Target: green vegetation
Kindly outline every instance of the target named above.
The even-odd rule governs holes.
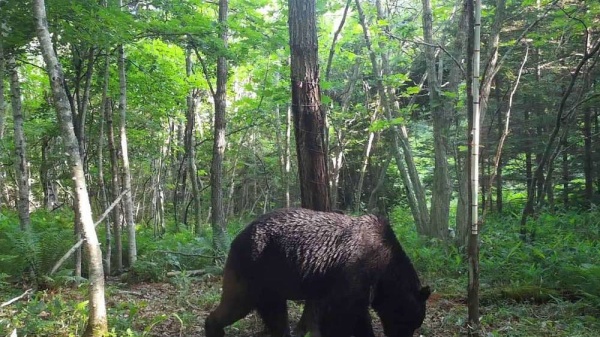
[[[597,285],[600,278],[600,212],[559,211],[546,213],[528,224],[537,233],[531,242],[523,242],[519,235],[518,215],[508,211],[501,215],[491,214],[486,220],[481,237],[481,263],[482,325],[488,336],[596,336],[600,328],[600,289]],[[139,259],[124,278],[109,278],[107,292],[110,323],[113,336],[154,336],[195,332],[203,325],[203,318],[218,302],[220,297],[219,266],[213,265],[209,225],[198,238],[187,231],[175,232],[175,226],[168,226],[166,234],[159,238],[154,237],[151,228],[139,227]],[[28,238],[16,237],[18,222],[12,212],[4,212],[0,222],[0,246],[5,247],[0,263],[2,272],[0,297],[4,300],[15,297],[34,283],[30,271],[37,271],[38,290],[27,298],[0,309],[0,337],[17,328],[20,335],[39,335],[53,330],[53,336],[74,336],[79,334],[86,321],[87,288],[84,280],[74,279],[70,265],[55,275],[48,277],[47,272],[57,258],[70,248],[70,244],[47,235],[47,240],[38,240],[36,232],[69,231],[69,213],[36,212],[32,214],[33,231]],[[418,236],[405,208],[396,207],[389,217],[399,238],[425,282],[435,290],[429,305],[429,314],[421,333],[425,336],[456,336],[462,331],[466,313],[464,303],[467,278],[465,256],[455,245]],[[228,328],[233,336],[244,336],[249,332],[263,329],[259,319],[254,315]],[[230,240],[244,225],[246,221],[237,221],[229,226]],[[184,273],[167,276],[168,271],[180,271],[203,270],[200,274],[190,276]],[[300,306],[291,303],[291,320],[298,320]]]

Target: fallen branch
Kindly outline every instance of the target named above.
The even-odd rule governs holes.
[[[71,255],[82,245],[85,239],[81,239],[73,245],[71,249],[65,253],[61,259],[59,259],[52,269],[49,274],[50,276],[54,274]],[[130,190],[126,189],[119,195],[94,224],[94,227],[97,227],[106,217],[115,206],[119,203],[121,198]]]
[[[167,272],[167,276],[170,277],[176,276],[178,275],[193,276],[202,275],[206,273],[207,272],[203,269],[199,269],[201,270],[180,271],[175,271]]]
[[[27,289],[23,294],[1,304],[0,307],[1,308],[9,305],[27,296],[34,291],[32,290],[34,289]]]
[[[196,257],[202,257],[214,259],[216,258],[225,257],[224,255],[218,256],[203,254],[190,253],[174,251],[162,250],[155,250],[154,252],[158,253],[173,254],[185,256]]]

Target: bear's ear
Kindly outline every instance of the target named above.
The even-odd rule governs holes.
[[[431,290],[429,286],[425,286],[420,289],[419,293],[421,300],[426,301],[429,297],[431,293]]]

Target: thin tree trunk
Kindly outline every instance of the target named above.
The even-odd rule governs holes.
[[[14,128],[15,148],[15,159],[17,170],[17,181],[18,193],[17,206],[21,230],[28,231],[31,225],[29,210],[30,196],[29,171],[26,148],[26,140],[23,127],[24,120],[22,107],[21,94],[21,89],[16,61],[13,54],[8,59],[8,66],[10,74],[10,86]]]
[[[128,231],[128,258],[129,266],[133,266],[137,258],[136,229],[133,214],[133,206],[131,182],[131,172],[128,151],[128,144],[126,130],[127,98],[127,89],[124,48],[122,44],[118,46],[119,89],[120,88],[119,102],[120,120],[120,135],[121,153],[123,165],[123,187],[127,192],[123,199],[124,213]],[[119,7],[122,8],[122,0],[119,0]]]
[[[115,143],[113,120],[113,116],[112,103],[110,97],[105,100],[104,117],[106,121],[108,146],[110,156],[111,170],[111,183],[112,199],[116,200],[120,192],[118,158]],[[121,217],[121,208],[116,206],[113,210],[113,229],[112,231],[114,238],[115,261],[116,263],[114,271],[119,272],[123,271],[123,247],[122,242]]]
[[[584,123],[583,127],[584,149],[584,163],[585,191],[584,193],[586,201],[590,206],[592,205],[594,192],[593,185],[593,162],[592,139],[592,111],[590,107],[586,107],[584,111]]]
[[[432,24],[433,18],[431,3],[429,0],[422,0],[423,10],[423,31],[425,43],[425,57],[427,68],[427,78],[429,85],[429,102],[432,113],[434,144],[434,154],[435,162],[433,175],[433,179],[430,222],[427,227],[427,234],[430,236],[445,239],[448,233],[449,211],[451,192],[447,156],[447,148],[449,128],[449,112],[446,111],[441,92],[440,80],[436,71],[436,54],[434,45]],[[440,72],[444,71],[442,65],[440,65]]]
[[[367,210],[370,212],[380,213],[384,210],[382,209],[377,210],[377,197],[379,192],[383,188],[387,175],[387,170],[391,161],[392,156],[388,152],[387,157],[381,166],[380,169],[375,187],[371,191],[368,201],[368,205]]]
[[[108,101],[108,91],[110,68],[108,49],[106,52],[103,78],[102,101],[100,121],[100,127],[98,145],[98,166],[99,178],[98,176],[101,192],[102,204],[106,210],[109,206],[109,202],[104,174],[104,143],[105,119]],[[112,224],[108,216],[105,221],[105,248],[104,269],[106,275],[110,275],[112,271],[111,269],[112,251],[112,233],[111,228]]]
[[[425,234],[425,230],[429,223],[429,213],[427,207],[424,191],[417,172],[408,139],[406,128],[402,126],[399,128],[392,126],[390,132],[393,142],[394,156],[406,188],[407,196],[410,208],[414,218],[417,230],[421,234]],[[372,47],[371,39],[364,13],[360,4],[360,0],[356,0],[356,5],[359,16],[359,20],[363,30],[365,40],[369,53],[373,72],[377,77],[377,87],[380,101],[389,121],[393,119],[392,109],[382,79],[383,73],[379,68],[376,55]]]
[[[36,20],[36,31],[42,52],[47,68],[56,110],[67,152],[67,159],[72,169],[77,205],[85,239],[85,244],[89,262],[89,317],[84,336],[104,336],[108,334],[108,328],[104,292],[104,276],[102,262],[102,254],[92,218],[92,212],[85,179],[82,160],[80,156],[77,140],[74,132],[71,111],[63,84],[64,78],[63,71],[54,51],[48,29],[44,0],[34,0],[33,5],[34,16]]]
[[[359,180],[356,188],[355,205],[354,209],[356,213],[361,209],[362,191],[365,177],[373,143],[375,137],[375,133],[371,131],[368,136],[367,143],[364,150],[363,159],[361,167],[359,174]],[[369,125],[375,122],[378,113],[376,109],[372,114]]]
[[[214,135],[213,154],[211,166],[211,197],[212,217],[211,222],[213,233],[213,247],[217,255],[222,255],[226,249],[226,243],[225,230],[226,224],[223,203],[223,164],[226,145],[226,94],[228,75],[227,77],[228,67],[226,55],[222,52],[218,57],[217,62],[217,74],[216,89],[213,93],[215,107],[214,124]],[[219,36],[223,44],[223,48],[227,50],[228,42],[228,0],[219,0],[219,14],[218,18],[219,30]]]
[[[6,64],[4,52],[3,47],[0,41],[0,142],[2,142],[4,138],[5,127],[5,123],[6,105],[4,93],[4,81],[6,74]],[[4,170],[0,170],[0,203],[4,204],[5,206],[9,206],[10,198],[5,183],[6,172]]]
[[[194,207],[194,234],[199,235],[201,231],[201,202],[200,191],[197,173],[194,136],[195,132],[196,99],[197,89],[193,88],[189,92],[187,98],[186,134],[185,148],[188,165],[188,170],[192,187],[192,196]],[[192,76],[192,69],[191,52],[188,48],[186,51],[186,76],[188,77]]]
[[[290,185],[291,159],[291,136],[292,114],[292,110],[291,105],[288,105],[286,116],[286,130],[285,143],[284,156],[285,166],[284,177],[285,199],[285,203],[286,207],[291,207],[290,196]]]
[[[469,13],[472,30],[470,29],[472,36],[469,40],[474,43],[469,48],[472,53],[469,53],[468,57],[472,66],[472,77],[470,81],[471,92],[469,96],[472,106],[472,115],[469,146],[470,154],[469,158],[470,168],[470,193],[469,197],[470,205],[470,231],[468,243],[468,297],[467,301],[468,311],[468,332],[469,336],[480,336],[479,307],[479,221],[478,202],[479,180],[479,152],[480,96],[479,75],[480,77],[480,48],[481,44],[480,39],[481,17],[481,0],[468,0],[472,10],[472,12],[469,7]]]
[[[490,200],[491,198],[491,192],[494,180],[498,176],[499,181],[501,178],[501,164],[503,147],[509,132],[510,119],[514,96],[518,88],[523,71],[528,59],[529,52],[529,48],[527,45],[524,57],[522,62],[516,79],[510,94],[505,118],[504,127],[501,131],[502,132],[499,139],[495,155],[491,174],[489,176],[489,186]],[[502,196],[501,184],[498,188],[499,192],[498,198],[501,200]],[[501,117],[498,117],[499,129],[501,124]],[[501,201],[500,203],[498,212],[501,212]],[[501,116],[500,110],[497,116]]]
[[[567,107],[567,102],[574,88],[578,78],[587,62],[591,59],[596,56],[600,49],[600,39],[593,44],[585,45],[583,56],[575,68],[571,73],[571,80],[568,86],[564,91],[560,101],[553,129],[546,144],[537,166],[534,172],[532,181],[525,206],[521,215],[520,223],[522,236],[526,239],[526,226],[527,218],[535,213],[536,207],[533,189],[540,184],[543,186],[551,186],[550,182],[544,183],[544,172],[547,168],[549,171],[552,167],[553,158],[557,155],[560,145],[554,145],[559,136],[560,130],[564,123],[568,123],[570,119],[565,117],[565,114],[569,114]],[[543,189],[541,189],[537,204],[543,203]]]

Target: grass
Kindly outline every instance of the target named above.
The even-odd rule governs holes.
[[[481,232],[481,321],[485,336],[600,336],[600,213],[568,211],[555,213],[545,213],[527,225],[535,234],[534,240],[526,243],[519,239],[518,214],[491,215]],[[167,232],[160,240],[141,227],[138,235],[139,259],[126,283],[117,278],[110,278],[106,293],[110,327],[112,336],[156,336],[203,335],[203,320],[220,300],[220,267],[212,265],[209,226],[199,238],[188,232]],[[426,283],[431,285],[435,291],[429,303],[427,319],[421,332],[425,336],[461,336],[464,331],[467,275],[465,257],[453,245],[416,236],[409,212],[399,208],[392,212],[391,219],[399,239]],[[7,336],[15,328],[20,335],[75,336],[80,334],[87,319],[87,285],[72,277],[68,264],[61,273],[46,282],[30,297],[0,309],[0,336]],[[21,240],[23,248],[10,241],[14,224],[11,213],[0,218],[0,246],[5,247],[0,258],[4,274],[0,274],[0,297],[3,302],[20,294],[32,284],[28,270],[35,264],[42,280],[53,255],[70,246],[50,237],[50,243],[40,240],[46,232],[69,231],[68,220],[33,213],[35,236]],[[262,325],[256,314],[229,327],[226,336],[247,336],[260,333]],[[182,274],[168,278],[165,271],[201,269],[206,272],[200,277],[192,277]],[[301,307],[293,302],[290,307],[292,322],[300,316]],[[246,222],[240,221],[229,227],[229,234],[232,238]],[[22,257],[23,252],[30,254],[28,260]],[[381,331],[376,329],[377,336],[382,336]]]

